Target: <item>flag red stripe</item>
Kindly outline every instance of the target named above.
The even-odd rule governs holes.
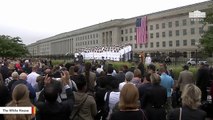
[[[139,44],[143,44],[147,43],[147,18],[145,15],[141,20],[141,25],[136,27],[136,39],[137,37],[136,43]]]

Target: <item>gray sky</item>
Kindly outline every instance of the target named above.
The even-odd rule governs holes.
[[[20,36],[24,44],[28,45],[41,39],[56,35],[57,34],[70,31],[89,26],[111,20],[116,19],[125,18],[129,18],[146,14],[156,12],[173,8],[187,5],[200,2],[206,1],[208,0],[0,0],[1,7],[0,8],[0,35],[9,35],[13,37]]]

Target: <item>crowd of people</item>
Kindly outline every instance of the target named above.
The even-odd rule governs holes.
[[[77,56],[82,55],[85,60],[104,60],[102,59],[107,60],[116,61],[120,61],[122,60],[127,61],[131,59],[130,54],[132,50],[132,49],[131,45],[124,45],[122,46],[113,46],[107,47],[97,46],[93,48],[81,48],[77,49],[75,53],[75,57],[77,58]]]
[[[0,106],[13,107],[17,106],[21,107],[26,106],[30,107],[34,106],[37,108],[36,115],[24,114],[0,115],[0,120],[127,120],[131,119],[136,120],[205,120],[207,113],[201,109],[201,103],[207,100],[207,87],[210,86],[210,81],[212,78],[212,71],[210,71],[206,65],[202,64],[200,66],[197,73],[197,79],[195,79],[193,73],[189,71],[189,66],[183,66],[183,71],[181,71],[177,80],[175,80],[173,75],[167,68],[165,64],[160,65],[157,67],[153,64],[144,65],[144,63],[140,63],[131,67],[124,65],[116,69],[110,64],[104,66],[100,64],[92,64],[88,62],[82,64],[76,63],[69,63],[53,66],[50,64],[40,61],[25,60],[19,61],[4,60],[1,64],[0,69]],[[10,63],[14,63],[12,68],[11,66]],[[213,91],[210,92],[213,98]],[[177,92],[179,92],[179,98],[177,93]],[[213,88],[211,85],[211,91]]]

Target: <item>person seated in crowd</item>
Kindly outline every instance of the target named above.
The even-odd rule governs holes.
[[[86,80],[84,76],[85,75],[80,74],[79,76],[78,74],[78,80],[77,78],[76,83],[78,90],[77,92],[74,92],[74,96],[75,100],[73,112],[71,114],[70,119],[73,120],[93,120],[95,116],[97,113],[96,103],[94,97],[92,96],[88,93],[86,93],[87,87],[86,89],[87,85]]]
[[[29,94],[27,86],[23,84],[19,84],[17,85],[16,85],[12,93],[12,98],[11,102],[10,102],[5,106],[10,107],[34,107],[34,106],[31,102],[29,98]],[[30,114],[6,114],[5,116],[4,114],[5,120],[32,120],[36,117]]]
[[[40,94],[38,101],[36,102],[36,106],[38,110],[36,116],[36,120],[61,120],[61,119],[65,120],[69,120],[69,117],[73,109],[74,102],[74,98],[73,93],[71,89],[68,84],[69,84],[69,76],[63,72],[63,74],[61,74],[61,83],[64,89],[66,90],[67,100],[60,102],[60,103],[57,101],[58,95],[60,92],[55,84],[50,83],[50,78],[49,76],[48,78],[48,73],[45,77],[45,80],[43,81],[49,81],[49,82],[46,82],[43,92],[43,94]]]
[[[138,104],[139,94],[137,87],[134,84],[128,83],[126,84],[125,84],[120,93],[120,100],[118,104],[119,107],[119,111],[117,111],[111,114],[110,120],[130,120],[128,119],[137,120],[146,120],[146,116],[143,111],[143,110],[138,109],[141,107],[139,107],[140,105]]]
[[[182,106],[181,108],[177,108],[170,112],[168,116],[168,120],[200,120],[205,120],[206,116],[206,112],[202,111],[204,110],[199,109],[199,107],[201,104],[201,91],[196,85],[192,84],[186,84],[184,88],[181,96],[182,100]]]

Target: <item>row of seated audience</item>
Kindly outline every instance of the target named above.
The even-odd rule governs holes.
[[[30,74],[23,72],[19,75],[16,71],[12,72],[10,81],[6,81],[0,76],[0,106],[36,106],[37,110],[35,116],[31,115],[0,115],[0,120],[69,120],[127,120],[131,119],[138,120],[178,120],[182,119],[187,120],[205,120],[206,116],[206,113],[200,109],[202,92],[195,84],[195,82],[187,83],[181,89],[182,92],[181,97],[181,107],[173,108],[172,103],[172,90],[175,90],[174,80],[167,72],[165,66],[160,66],[159,70],[157,73],[155,65],[151,64],[147,66],[147,70],[141,69],[141,67],[128,69],[121,67],[118,73],[114,70],[112,65],[108,65],[106,70],[100,66],[94,67],[88,62],[83,65],[69,64],[59,67],[54,72],[52,68],[44,67],[42,74],[37,74],[38,66],[33,66]],[[181,83],[182,78],[179,78],[179,83]],[[140,71],[146,71],[143,73]]]

